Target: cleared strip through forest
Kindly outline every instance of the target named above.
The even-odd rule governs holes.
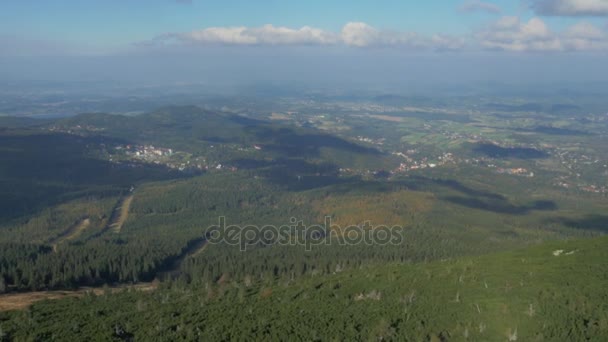
[[[180,270],[182,265],[188,258],[197,256],[205,250],[208,244],[206,239],[200,238],[191,241],[182,253],[176,257],[174,259],[166,270],[157,274],[157,279],[173,279],[177,278],[180,274]]]
[[[123,225],[127,219],[129,214],[130,206],[134,197],[131,193],[130,195],[121,197],[113,208],[108,221],[104,228],[98,232],[88,237],[87,240],[88,241],[95,239],[105,234],[108,230],[112,230],[113,232],[118,233],[121,231]]]
[[[121,231],[123,225],[127,219],[129,214],[130,207],[133,199],[133,195],[130,195],[123,198],[122,199],[113,211],[109,226],[113,232],[118,233]]]
[[[42,291],[19,293],[12,293],[0,295],[0,311],[22,310],[39,301],[46,300],[51,300],[74,297],[82,297],[87,293],[93,293],[96,295],[102,295],[107,290],[111,292],[118,292],[124,290],[131,289],[139,291],[154,291],[158,286],[158,282],[149,282],[151,283],[146,283],[122,285],[110,287],[85,287],[73,290]]]
[[[79,236],[89,227],[90,223],[90,219],[88,217],[81,220],[69,228],[63,233],[59,236],[53,239],[48,243],[52,245],[54,251],[56,251],[58,245],[66,241],[75,239]]]

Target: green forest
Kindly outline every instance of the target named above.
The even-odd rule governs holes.
[[[81,298],[37,303],[27,311],[0,314],[4,338],[20,340],[184,340],[396,340],[441,341],[447,340],[538,341],[590,340],[603,341],[608,338],[607,273],[605,260],[608,240],[603,238],[595,240],[570,240],[476,257],[466,257],[422,263],[390,263],[379,266],[360,266],[347,270],[335,269],[328,275],[311,274],[297,280],[271,274],[259,279],[224,277],[217,281],[189,283],[179,280],[163,282],[160,288],[152,292],[128,291],[98,295],[88,294]]]

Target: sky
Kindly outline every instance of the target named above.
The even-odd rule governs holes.
[[[538,77],[532,71],[539,69],[539,77],[560,79],[552,72],[561,71],[564,78],[601,79],[608,74],[603,62],[608,56],[608,0],[430,0],[420,1],[398,0],[310,0],[304,1],[272,0],[1,0],[0,9],[0,77],[34,79],[126,77],[152,79],[156,75],[175,80],[211,77],[256,78],[270,73],[286,80],[308,75],[316,70],[336,71],[334,76],[342,78],[359,70],[372,76],[381,73],[395,77],[390,69],[410,74],[422,67],[429,73],[415,77],[430,79],[446,77],[446,70],[461,78],[497,79],[512,77]],[[569,64],[568,70],[560,69]]]

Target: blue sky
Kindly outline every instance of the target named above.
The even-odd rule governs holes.
[[[402,0],[310,0],[304,1],[254,0],[227,0],[219,1],[197,0],[2,0],[0,7],[0,36],[78,45],[85,49],[107,52],[168,33],[189,32],[210,27],[231,27],[235,26],[258,27],[266,24],[297,29],[303,26],[308,26],[338,33],[348,22],[362,22],[380,30],[415,32],[422,35],[445,34],[462,37],[466,37],[504,16],[518,16],[524,22],[537,14],[526,1],[508,0],[487,1],[439,0],[412,1]],[[543,21],[553,30],[560,31],[583,20],[605,30],[607,21],[604,15],[583,17],[582,16],[544,16]],[[502,12],[494,13],[486,11],[463,11],[462,7],[472,3],[496,6]]]
[[[608,0],[309,0],[305,1],[269,0],[0,0],[0,77],[41,79],[66,77],[95,79],[105,77],[120,78],[133,72],[133,77],[150,78],[161,73],[167,77],[199,79],[212,73],[221,77],[265,77],[273,73],[285,79],[307,76],[322,66],[326,71],[341,70],[339,77],[346,77],[363,68],[369,76],[401,77],[390,68],[409,75],[416,74],[419,79],[449,77],[449,70],[462,77],[493,80],[500,78],[548,78],[561,70],[564,78],[595,79],[608,78],[608,68],[603,67],[608,54]]]
[[[99,37],[108,40],[136,39],[168,31],[192,30],[208,26],[260,26],[266,24],[295,27],[308,25],[330,30],[336,30],[346,23],[352,21],[362,21],[380,27],[409,30],[416,29],[427,32],[454,30],[464,32],[470,25],[483,21],[483,15],[464,16],[456,10],[463,1],[445,0],[407,1],[401,0],[359,0],[355,1],[337,0],[280,1],[258,0],[224,0],[220,1],[194,0],[190,3],[167,0],[3,0],[0,13],[0,29],[5,32],[18,32],[33,35],[43,34],[52,37],[68,37],[83,38],[87,36]],[[496,1],[506,12],[517,13],[519,5],[516,1]]]

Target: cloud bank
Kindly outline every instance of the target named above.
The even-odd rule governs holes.
[[[340,32],[333,32],[307,26],[297,29],[285,27],[280,27],[268,24],[260,27],[212,27],[184,33],[169,33],[158,36],[142,45],[173,42],[201,45],[247,45],[270,46],[295,45],[336,46],[340,45],[359,48],[372,47],[389,47],[411,49],[436,50],[459,50],[465,45],[465,40],[461,38],[439,34],[428,36],[422,35],[415,32],[408,32],[380,30],[362,22],[350,22],[343,26]]]
[[[493,50],[525,52],[594,51],[608,51],[608,34],[601,28],[583,21],[559,32],[553,32],[541,18],[535,17],[525,21],[515,16],[505,16],[467,36],[456,36],[440,34],[428,35],[412,32],[382,30],[362,22],[352,22],[345,24],[338,33],[308,26],[292,28],[269,25],[258,27],[211,27],[189,32],[164,34],[138,45],[161,45],[166,46],[179,45],[202,46],[218,45],[227,46],[340,46],[363,49],[368,48],[390,48],[417,51]]]
[[[237,27],[213,27],[186,33],[170,35],[173,38],[184,41],[189,41],[195,43],[219,44],[240,45],[322,45],[333,44],[338,40],[335,34],[318,29],[306,26],[299,29],[294,29],[283,27],[276,27],[272,25],[266,25],[257,28]]]
[[[538,15],[555,16],[608,16],[608,0],[531,0],[530,6]]]
[[[479,31],[473,36],[484,49],[522,52],[529,51],[543,52],[552,51],[593,51],[608,50],[608,35],[599,28],[587,22],[582,22],[574,25],[561,32],[552,32],[541,18],[535,17],[526,22],[521,21],[518,17],[505,16],[488,27]]]

